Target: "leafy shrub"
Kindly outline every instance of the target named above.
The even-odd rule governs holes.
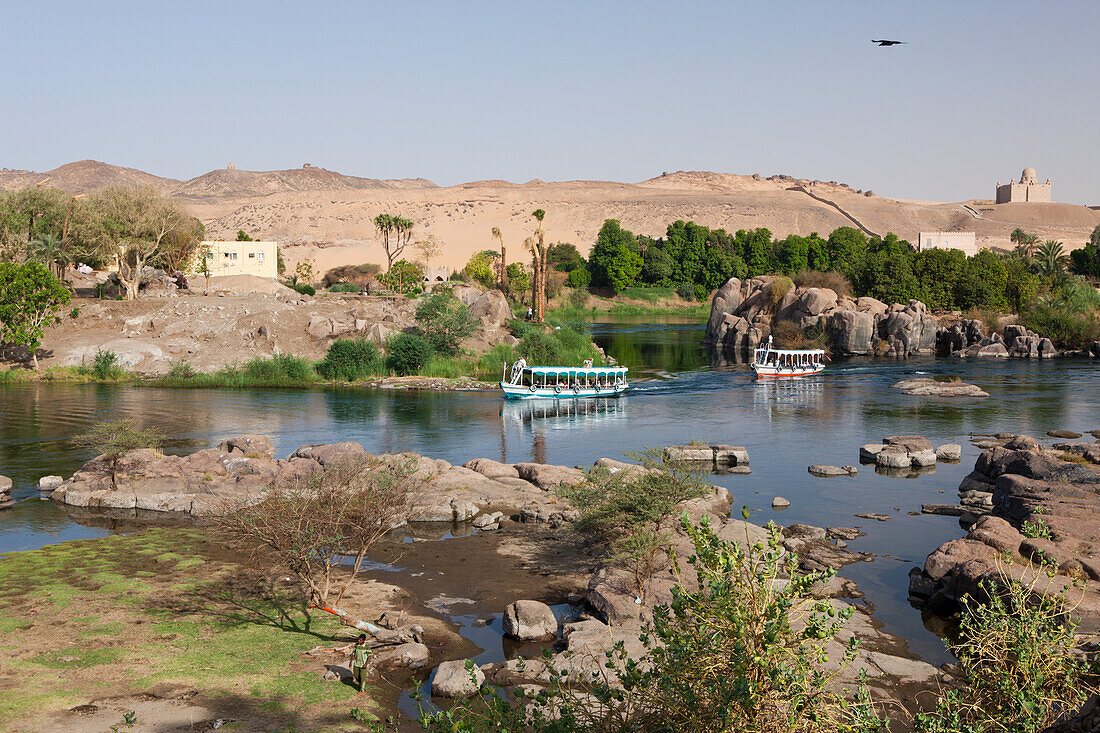
[[[406,294],[412,294],[422,291],[424,274],[423,269],[420,265],[402,259],[395,262],[389,271],[379,277],[379,281],[396,292]]]
[[[796,322],[788,320],[775,322],[772,328],[772,334],[778,348],[799,349],[823,348],[826,342],[824,329],[820,326],[801,329]]]
[[[682,299],[686,301],[691,301],[695,299],[695,292],[694,285],[687,284],[678,286],[675,292]]]
[[[1046,729],[1064,716],[1075,712],[1098,689],[1088,664],[1076,655],[1075,626],[1066,616],[1067,599],[1064,594],[1052,597],[1006,578],[998,587],[984,580],[981,588],[988,601],[983,604],[968,596],[964,599],[958,641],[949,645],[963,672],[960,688],[942,692],[934,710],[916,715],[915,730],[931,733],[1029,733]],[[1039,572],[1037,583],[1047,576]]]
[[[586,308],[589,298],[589,293],[586,288],[579,288],[569,293],[568,300],[570,305],[575,308]]]
[[[1050,339],[1057,345],[1064,348],[1087,349],[1092,341],[1100,339],[1100,294],[1089,284],[1078,279],[1068,280],[1048,294],[1035,299],[1022,315],[1021,321],[1025,326]]]
[[[448,288],[421,300],[416,309],[415,319],[425,338],[435,351],[451,356],[456,353],[461,340],[473,334],[478,324],[470,314],[466,305],[456,298]]]
[[[253,382],[277,384],[290,382],[294,383],[309,382],[314,380],[314,369],[308,360],[288,354],[278,354],[269,358],[257,356],[246,362],[241,371],[246,380]]]
[[[311,285],[300,283],[288,283],[286,285],[292,289],[303,295],[312,296],[316,295],[316,289]]]
[[[852,295],[852,288],[850,280],[841,273],[833,271],[800,270],[793,279],[795,286],[806,288],[824,288],[832,290],[840,297]]]
[[[561,365],[563,360],[563,352],[557,340],[547,333],[541,332],[534,332],[523,339],[518,349],[521,355],[532,365]]]
[[[831,570],[801,574],[797,554],[784,552],[780,528],[769,523],[767,543],[728,544],[716,535],[706,517],[695,527],[684,516],[680,524],[695,546],[690,560],[699,578],[698,586],[674,588],[672,604],[653,607],[653,619],[640,638],[647,649],[642,659],[629,659],[620,643],[591,676],[567,676],[548,664],[549,686],[535,697],[512,702],[492,688],[443,712],[422,712],[421,724],[429,733],[508,731],[530,731],[534,733],[711,733],[718,730],[724,733],[869,733],[884,729],[862,681],[851,686],[855,700],[846,699],[836,683],[837,670],[849,667],[860,649],[855,638],[842,645],[839,659],[830,660],[827,651],[853,613],[851,606],[837,610],[827,601],[814,598],[813,587],[836,574]]]
[[[506,273],[506,277],[509,293],[514,297],[520,297],[531,287],[530,277],[526,269],[523,265],[517,263],[507,264]]]
[[[362,292],[361,288],[351,283],[345,282],[339,282],[328,287],[329,292],[357,293],[357,294]]]
[[[395,372],[402,375],[416,373],[426,364],[432,355],[433,351],[431,344],[423,337],[415,334],[399,333],[390,338],[387,347],[386,365]]]
[[[591,285],[591,276],[587,267],[578,267],[568,273],[566,283],[570,288],[586,289]]]
[[[707,300],[709,293],[707,287],[700,283],[696,283],[693,288],[693,293],[696,300],[701,301]]]
[[[316,371],[325,379],[349,382],[383,372],[384,367],[381,351],[374,343],[363,339],[338,339],[330,344],[324,359],[317,363]]]
[[[167,375],[168,378],[174,380],[189,380],[194,378],[198,372],[188,363],[181,361],[177,361],[172,364]]]
[[[95,377],[102,380],[115,379],[121,376],[123,370],[119,364],[117,354],[111,350],[97,349],[90,372]]]
[[[497,270],[497,264],[500,259],[500,253],[490,250],[485,250],[475,254],[463,269],[463,274],[469,279],[478,283],[490,289],[498,279]]]

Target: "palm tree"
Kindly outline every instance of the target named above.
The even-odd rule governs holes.
[[[500,241],[501,259],[499,265],[499,278],[500,288],[502,292],[506,292],[506,285],[505,281],[506,269],[505,247],[501,230],[495,226],[491,230],[491,235]]]
[[[532,298],[535,320],[541,324],[544,320],[546,301],[547,275],[547,254],[542,223],[546,212],[540,208],[534,211],[532,215],[538,223],[534,238],[529,238],[525,241],[533,256],[534,274],[532,288]]]
[[[47,266],[51,271],[56,273],[59,280],[63,280],[65,271],[71,258],[69,254],[62,245],[62,239],[54,234],[46,233],[29,242],[32,257]]]
[[[387,271],[391,268],[397,252],[391,253],[391,249],[390,240],[395,230],[396,219],[392,215],[386,214],[380,214],[375,217],[373,221],[376,230],[383,238],[383,246],[387,256]]]
[[[1055,240],[1047,240],[1038,247],[1031,259],[1031,269],[1038,274],[1048,277],[1054,277],[1065,272],[1068,257],[1065,255],[1062,243]]]
[[[1038,240],[1038,236],[1027,233],[1021,228],[1017,228],[1010,234],[1010,241],[1016,244],[1016,251],[1025,259],[1030,259],[1034,253],[1035,246]]]

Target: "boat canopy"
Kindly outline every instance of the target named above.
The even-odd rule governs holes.
[[[583,367],[565,367],[543,366],[526,366],[522,369],[535,374],[624,374],[629,370],[625,367],[597,367],[593,366]]]
[[[768,346],[756,348],[756,351],[761,352],[766,351],[771,354],[782,355],[824,355],[825,351],[821,349],[778,349]]]

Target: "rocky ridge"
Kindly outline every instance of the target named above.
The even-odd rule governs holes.
[[[1072,452],[1093,464],[1100,455],[1099,444],[1060,444],[1054,450],[1044,449],[1033,437],[1019,436],[981,452],[974,469],[958,486],[961,505],[989,513],[976,519],[964,537],[947,542],[930,554],[923,567],[910,573],[910,597],[940,612],[951,611],[963,596],[983,597],[982,583],[1001,584],[1008,578],[1030,586],[1035,594],[1058,598],[1063,592],[1084,633],[1100,630],[1100,470],[1096,466],[1062,460],[1061,454]]]

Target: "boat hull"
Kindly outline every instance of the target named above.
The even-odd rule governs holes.
[[[505,397],[509,399],[567,399],[616,396],[621,395],[629,389],[629,385],[625,383],[620,386],[596,389],[592,388],[584,388],[576,389],[571,387],[555,388],[536,388],[532,390],[530,386],[517,385],[501,381],[500,385]]]
[[[815,375],[823,371],[824,365],[822,364],[804,367],[782,368],[772,366],[752,364],[752,366],[758,379],[768,379],[810,376]]]

